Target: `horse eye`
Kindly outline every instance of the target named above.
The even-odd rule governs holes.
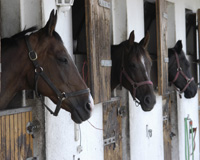
[[[136,68],[136,66],[137,65],[133,64],[128,65],[132,68]]]
[[[67,64],[68,62],[67,58],[63,57],[59,57],[58,60],[59,62]]]

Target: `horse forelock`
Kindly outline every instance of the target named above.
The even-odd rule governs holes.
[[[152,61],[150,55],[149,56],[148,51],[145,50],[140,44],[136,43],[134,43],[131,47],[129,53],[131,57],[132,55],[134,59],[135,58],[138,62],[140,61],[141,63],[141,58],[142,56],[146,64],[150,64],[151,66]]]

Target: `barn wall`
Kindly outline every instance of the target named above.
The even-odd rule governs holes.
[[[135,107],[135,103],[132,99],[131,95],[129,94],[130,126],[130,143],[131,160],[142,160],[140,159],[147,160],[147,159],[162,160],[163,158],[163,132],[162,123],[163,125],[162,116],[162,97],[157,95],[156,96],[156,105],[155,105],[153,110],[149,112],[144,112],[139,105],[139,107]],[[127,29],[128,34],[133,30],[135,30],[135,38],[137,42],[141,40],[144,36],[144,20],[143,1],[131,0],[127,0],[127,25],[128,31]],[[148,125],[148,129],[152,129],[152,137],[147,137],[147,134],[146,129]]]
[[[82,123],[80,126],[81,130],[81,140],[80,137],[80,133],[79,126],[75,125],[75,124],[71,119],[71,115],[67,111],[61,110],[58,117],[51,116],[47,110],[45,116],[46,125],[45,123],[46,129],[46,159],[51,160],[76,160],[79,158],[83,160],[93,160],[91,159],[99,160],[103,160],[103,134],[102,130],[98,130],[92,127],[87,121]],[[56,30],[61,36],[63,40],[65,46],[70,54],[72,55],[73,51],[72,36],[72,19],[71,13],[72,15],[71,9],[65,12],[58,8],[58,18],[57,23]],[[99,128],[103,128],[102,111],[102,104],[96,104],[93,110],[92,116],[89,120],[92,124]],[[55,2],[54,0],[48,1],[50,0],[43,0],[42,2],[43,22],[43,26],[49,18],[49,14],[53,8],[56,9]],[[54,110],[55,106],[49,99],[46,99],[46,103]],[[80,142],[84,150],[80,153],[78,153],[77,148],[80,144]],[[75,142],[75,137],[79,139]]]

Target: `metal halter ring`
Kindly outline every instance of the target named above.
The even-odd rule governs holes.
[[[177,67],[177,72],[182,71],[182,68],[180,66],[178,69]]]
[[[38,67],[36,68],[35,69],[35,73],[39,73],[43,72],[43,68],[42,67]]]

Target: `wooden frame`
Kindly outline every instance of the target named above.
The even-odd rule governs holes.
[[[168,94],[168,55],[167,41],[166,37],[167,33],[167,4],[166,0],[156,0],[156,19],[157,37],[157,56],[158,80],[158,92],[160,95],[164,95]]]
[[[99,0],[85,0],[86,28],[86,36],[87,54],[87,58],[89,73],[88,72],[89,78],[89,84],[94,101],[95,104],[102,102],[108,101],[109,100],[111,96],[110,81],[111,70],[111,66],[102,66],[101,62],[103,61],[101,60],[111,60],[110,47],[111,36],[110,35],[110,22],[111,12],[110,8],[104,7],[99,5]],[[111,1],[107,0],[106,3],[111,3]]]

